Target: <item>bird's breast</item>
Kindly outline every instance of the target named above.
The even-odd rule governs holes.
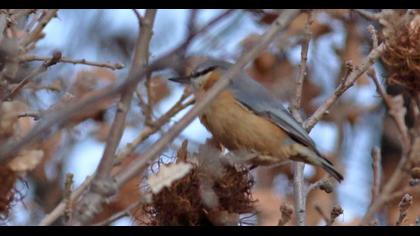
[[[286,158],[280,147],[283,144],[290,141],[288,135],[280,128],[268,119],[264,117],[259,116],[236,100],[232,93],[226,90],[213,100],[211,104],[205,110],[200,117],[200,120],[207,129],[212,133],[213,137],[230,150],[239,150],[243,149],[259,153],[266,156],[274,156],[279,159]]]

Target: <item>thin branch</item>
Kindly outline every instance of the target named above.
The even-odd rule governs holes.
[[[356,66],[349,74],[342,79],[340,85],[336,89],[332,95],[303,123],[303,127],[309,132],[314,126],[324,115],[345,91],[354,85],[355,81],[363,74],[367,71],[379,56],[384,53],[386,47],[384,43],[381,43],[378,47],[373,49],[369,54],[365,60],[360,66]]]
[[[296,84],[296,94],[294,102],[292,108],[292,114],[297,121],[301,123],[303,121],[300,113],[301,105],[301,100],[303,88],[303,84],[304,80],[307,76],[307,63],[309,44],[311,37],[311,32],[310,27],[313,21],[312,18],[312,11],[307,13],[307,21],[304,27],[304,35],[303,40],[301,44],[301,60],[299,73]],[[294,191],[294,200],[296,216],[296,221],[299,226],[305,225],[305,216],[306,200],[304,190],[304,177],[303,173],[305,164],[300,162],[293,163],[294,173],[293,181]]]
[[[150,126],[146,126],[146,127],[139,136],[138,136],[130,143],[119,153],[115,159],[115,165],[119,164],[124,159],[132,153],[133,153],[136,147],[153,134],[155,133],[166,123],[175,115],[180,111],[193,104],[196,100],[192,99],[183,104],[182,101],[185,99],[181,98],[178,102],[163,115],[156,121]]]
[[[291,219],[293,212],[293,208],[290,206],[285,202],[283,203],[282,203],[280,207],[281,217],[278,223],[278,226],[283,226],[287,224]]]
[[[326,222],[327,226],[330,220],[328,216],[327,215],[318,204],[315,204],[314,207],[315,210],[319,213],[322,218],[322,219]]]
[[[373,202],[377,197],[380,191],[382,174],[381,161],[381,155],[379,147],[376,146],[372,148],[372,155],[371,153],[372,159],[373,178],[372,191],[372,198],[371,202]]]
[[[412,204],[413,197],[409,194],[405,194],[402,198],[399,204],[399,215],[398,219],[396,223],[397,226],[401,225],[401,224],[407,215],[407,212],[409,208]]]
[[[327,225],[327,226],[331,226],[335,221],[336,218],[342,214],[343,214],[343,210],[340,205],[335,205],[331,211],[330,214],[330,219]]]
[[[414,160],[418,154],[416,149],[420,147],[420,138],[416,137],[410,146],[410,140],[408,130],[404,120],[405,113],[406,111],[403,102],[403,98],[400,96],[396,98],[392,98],[388,95],[383,87],[378,80],[374,72],[368,73],[373,80],[377,88],[378,93],[382,96],[384,102],[388,108],[388,112],[396,124],[398,128],[400,134],[402,138],[401,140],[402,146],[402,155],[400,160],[394,172],[383,189],[379,194],[379,195],[369,208],[367,212],[361,221],[361,225],[366,225],[378,210],[387,202],[389,197],[396,188],[404,176],[408,174],[405,170],[406,165],[411,161],[409,160]]]
[[[143,204],[148,201],[145,199],[149,196],[144,196],[146,197],[143,197],[138,201],[131,204],[126,208],[114,214],[108,218],[100,222],[95,224],[94,226],[106,226],[110,225],[116,221],[124,217],[129,216],[131,211],[143,205]]]
[[[331,176],[327,176],[311,184],[307,189],[305,194],[305,198],[314,190],[318,189],[318,188],[322,190],[327,193],[329,193],[333,192],[333,187],[331,182],[332,178]]]
[[[45,226],[50,225],[56,221],[64,212],[66,208],[66,203],[67,201],[63,199],[54,209],[53,211],[52,211],[43,218],[39,224],[39,226]],[[85,181],[74,191],[72,193],[70,199],[71,202],[75,202],[84,192],[90,184],[93,178],[91,177],[87,177]]]
[[[139,81],[134,81],[124,92],[118,105],[116,114],[113,122],[111,128],[104,151],[92,184],[94,186],[91,190],[82,200],[79,206],[77,220],[80,220],[82,224],[90,221],[101,209],[100,204],[102,204],[103,198],[113,195],[116,190],[112,184],[112,180],[109,180],[114,160],[115,151],[121,139],[125,126],[126,116],[128,112],[133,95]],[[139,29],[141,28],[135,50],[133,61],[129,73],[129,77],[134,76],[141,67],[146,68],[148,62],[149,52],[149,46],[152,35],[152,29],[157,10],[153,9],[151,10],[147,10],[145,16],[139,23]]]
[[[304,187],[305,187],[304,180],[304,173],[303,175],[305,165],[302,163],[298,162],[294,162],[293,164],[294,174],[293,176],[294,202],[296,214],[297,224],[299,226],[303,226],[305,225],[305,221],[306,203]]]
[[[125,66],[121,63],[111,63],[95,62],[89,61],[85,59],[74,59],[64,57],[60,58],[59,63],[67,63],[75,65],[76,64],[80,64],[92,66],[99,67],[107,68],[113,70],[123,69]],[[33,55],[24,55],[19,58],[19,62],[43,61],[48,61],[52,59],[50,57],[46,57]]]
[[[362,9],[351,9],[367,19],[370,20],[378,21],[380,18],[380,14],[375,13]]]
[[[269,30],[262,37],[255,47],[240,58],[235,65],[230,68],[227,72],[223,74],[221,79],[217,81],[214,85],[192,109],[176,124],[148,150],[143,154],[142,158],[137,160],[124,171],[115,177],[117,185],[120,186],[132,178],[137,175],[138,171],[143,169],[143,167],[152,162],[165,148],[187,125],[191,123],[196,116],[229,84],[231,79],[251,60],[255,58],[258,53],[268,45],[276,35],[284,29],[294,18],[298,14],[299,10],[284,10],[282,14],[278,17]]]
[[[34,30],[26,37],[21,41],[21,45],[24,47],[27,47],[30,43],[34,42],[38,39],[40,34],[45,27],[56,14],[58,10],[59,9],[51,9],[53,10],[48,10],[48,11],[40,21]]]
[[[66,225],[70,225],[71,222],[73,203],[71,199],[72,190],[73,182],[73,174],[70,173],[66,175],[65,187],[64,196],[65,207],[64,214],[64,220]]]
[[[294,117],[297,121],[302,122],[302,118],[300,114],[303,85],[304,81],[307,76],[307,68],[308,52],[310,40],[312,36],[312,33],[310,27],[311,26],[313,22],[312,15],[312,11],[308,12],[307,13],[307,21],[304,27],[303,37],[301,45],[301,62],[299,68],[299,72],[298,77],[296,82],[296,86],[295,99],[291,110]]]
[[[42,74],[43,73],[47,71],[48,67],[49,67],[58,63],[61,58],[61,52],[57,51],[55,52],[54,52],[52,57],[42,63],[42,65],[36,69],[35,69],[24,78],[19,83],[9,94],[2,99],[2,101],[8,100],[14,98],[23,87],[30,81],[36,78]]]
[[[408,131],[404,118],[406,109],[403,106],[403,101],[401,96],[394,98],[388,95],[376,76],[375,72],[372,69],[368,74],[375,84],[377,91],[382,98],[385,104],[388,109],[388,112],[399,130],[399,132],[402,137],[402,144],[403,148],[409,147],[410,143]]]

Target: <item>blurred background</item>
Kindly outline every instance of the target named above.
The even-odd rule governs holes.
[[[330,195],[321,190],[312,191],[307,200],[307,225],[322,225],[326,223],[315,209],[316,205],[329,213],[333,205],[340,205],[345,212],[336,219],[336,225],[356,225],[366,212],[371,201],[372,167],[371,151],[374,145],[382,148],[383,182],[392,173],[399,159],[401,149],[394,123],[390,121],[374,84],[365,74],[342,96],[328,113],[314,128],[310,134],[320,151],[332,160],[346,178]],[[123,63],[125,67],[116,71],[108,68],[58,63],[49,69],[20,93],[18,101],[31,111],[45,111],[69,95],[76,98],[84,96],[94,90],[122,80],[127,75],[135,42],[138,34],[138,22],[132,10],[59,10],[43,31],[45,35],[29,54],[48,57],[57,50],[69,58],[112,63]],[[100,111],[75,118],[70,124],[48,136],[38,147],[43,153],[42,162],[17,180],[15,187],[21,197],[14,200],[4,225],[35,225],[62,200],[66,172],[74,173],[74,189],[94,172],[103,152],[110,125],[115,113],[115,102],[105,100]],[[302,104],[304,119],[311,115],[321,103],[332,94],[344,73],[346,61],[351,61],[353,65],[359,65],[372,48],[371,36],[366,27],[373,23],[351,10],[315,10],[311,28],[312,34],[308,55],[308,76],[304,83]],[[244,10],[235,10],[204,33],[195,38],[188,48],[188,53],[192,58],[210,56],[234,62],[237,58],[252,47],[277,16],[274,11]],[[299,69],[302,34],[306,19],[306,14],[300,14],[281,36],[248,65],[247,71],[288,106],[294,97],[295,83]],[[255,182],[251,193],[256,202],[256,214],[246,220],[253,225],[277,225],[280,215],[280,204],[293,199],[292,172],[289,166],[277,167],[261,167],[252,172]],[[188,20],[193,10],[187,9],[173,10],[165,9],[157,12],[150,49],[150,61],[155,59],[174,48],[184,41],[188,31]],[[183,93],[184,88],[166,80],[176,73],[169,69],[152,74],[149,102],[153,104],[152,117],[159,117],[171,108]],[[160,156],[161,162],[170,162],[183,140],[188,139],[188,151],[193,152],[211,136],[196,118]],[[127,124],[119,148],[123,148],[134,139],[144,128],[145,115],[141,108],[139,98],[135,95],[127,120]],[[121,191],[116,201],[108,206],[96,221],[105,219],[114,213],[122,210],[137,199],[142,184],[138,180],[129,182]],[[139,145],[130,159],[143,152],[157,140],[192,107],[188,107],[176,115],[156,133]],[[226,10],[196,10],[196,25],[200,28]],[[384,224],[395,219],[399,198],[381,213],[380,223]],[[308,184],[323,178],[324,172],[306,165],[304,173]],[[112,225],[135,225],[140,223],[128,215],[116,221]],[[387,75],[381,63],[375,63],[377,77],[382,81]],[[21,69],[24,73],[42,64],[36,61],[25,64]],[[420,213],[418,203],[410,212],[411,220]],[[36,121],[25,117],[21,122],[27,122],[29,127]],[[141,83],[139,91],[146,91],[145,84]],[[37,12],[31,17],[39,17],[42,13]],[[30,24],[31,18],[20,24]],[[145,10],[138,10],[143,15]]]

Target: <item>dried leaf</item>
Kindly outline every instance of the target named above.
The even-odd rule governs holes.
[[[9,162],[8,165],[10,169],[16,172],[23,172],[33,170],[41,161],[45,153],[41,150],[24,150],[26,151],[21,152],[18,156]]]
[[[156,194],[160,192],[164,187],[169,187],[175,181],[182,178],[183,177],[192,169],[192,165],[188,163],[176,163],[178,164],[163,165],[160,167],[160,171],[155,175],[149,177],[148,182],[149,185],[153,193]]]

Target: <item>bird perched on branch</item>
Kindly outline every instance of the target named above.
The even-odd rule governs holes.
[[[343,178],[330,161],[323,157],[306,131],[290,114],[281,104],[279,100],[272,95],[260,84],[251,78],[245,71],[241,71],[230,83],[227,88],[218,95],[199,116],[201,123],[212,133],[213,137],[231,151],[242,150],[255,154],[248,162],[253,165],[268,165],[281,163],[290,160],[298,161],[321,167],[340,182]],[[191,75],[184,77],[170,78],[171,81],[191,85],[197,101],[221,78],[223,73],[231,67],[231,63],[219,60],[208,59],[207,61],[197,66]]]

